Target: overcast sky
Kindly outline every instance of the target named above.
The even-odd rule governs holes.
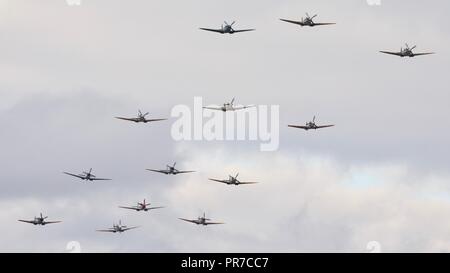
[[[449,81],[450,59],[449,2],[442,0],[426,1],[412,0],[382,1],[380,6],[369,6],[365,0],[270,0],[221,1],[201,0],[180,1],[170,0],[82,0],[82,6],[68,6],[65,0],[0,0],[0,219],[0,252],[65,252],[68,241],[78,241],[85,252],[227,252],[305,252],[310,251],[365,252],[368,241],[378,241],[385,252],[450,252],[450,134]],[[192,107],[197,95],[207,104],[219,104],[235,97],[238,104],[280,105],[280,148],[274,152],[260,152],[258,142],[174,141],[169,133],[175,118],[170,118],[172,107],[181,104]],[[417,46],[416,52],[434,51],[436,55],[405,59],[381,54],[379,50],[398,50],[406,43]],[[299,20],[305,13],[318,14],[316,21],[337,22],[332,26],[302,28],[277,20],[281,18]],[[226,35],[200,31],[199,27],[218,28],[225,21],[236,21],[235,28],[257,28],[255,32]],[[150,117],[171,119],[159,123],[137,124],[116,120],[113,116],[134,116],[139,108],[150,113]],[[238,172],[243,180],[261,181],[257,185],[234,187],[208,182],[208,177],[222,178]],[[194,169],[197,173],[171,177],[148,172],[145,168],[161,168],[175,161],[180,169]],[[97,176],[114,178],[108,182],[86,183],[64,175],[63,170],[77,173],[92,168]],[[336,127],[310,132],[287,128],[287,124],[303,124],[315,115],[318,123],[334,123]],[[178,217],[195,218],[204,212],[212,219],[227,222],[223,226],[199,227],[180,221]],[[120,210],[117,205],[132,205],[145,198],[163,209],[145,213]],[[41,212],[64,223],[40,227],[19,223],[17,219],[31,219]],[[96,229],[107,228],[120,219],[126,224],[142,226],[120,235],[95,233]]]

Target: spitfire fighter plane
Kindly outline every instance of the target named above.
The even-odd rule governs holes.
[[[43,217],[42,213],[41,212],[39,217],[34,217],[34,219],[32,220],[19,220],[17,221],[28,223],[35,225],[40,225],[45,226],[43,225],[58,223],[63,222],[61,221],[46,221],[44,220],[48,218],[48,216]]]
[[[198,217],[198,218],[193,220],[181,218],[178,218],[181,220],[196,224],[197,225],[202,225],[204,226],[216,224],[224,224],[226,223],[218,222],[209,222],[212,220],[205,217],[205,212],[202,217]]]
[[[234,104],[235,98],[233,98],[231,102],[227,103],[224,103],[223,106],[219,107],[203,107],[203,109],[205,109],[221,111],[225,112],[230,111],[234,111],[241,110],[253,107],[255,107],[255,105],[239,106],[234,106]]]
[[[306,18],[302,18],[300,19],[302,20],[298,21],[283,19],[279,19],[282,21],[290,23],[299,25],[303,27],[304,26],[308,26],[310,27],[328,25],[333,25],[337,23],[316,23],[312,20],[317,16],[317,14],[311,17],[307,12],[306,14]]]
[[[224,180],[216,179],[209,178],[209,180],[217,182],[222,183],[229,185],[236,185],[251,184],[255,184],[259,182],[243,182],[238,180],[237,178],[239,174],[239,173],[235,175],[237,176],[232,177],[234,176],[229,175],[229,178]]]
[[[119,117],[115,117],[115,118],[127,121],[131,121],[137,123],[145,123],[159,121],[166,120],[168,119],[146,119],[146,116],[150,113],[148,112],[144,114],[139,110],[138,109],[138,114],[136,118],[131,118]]]
[[[288,125],[288,127],[299,128],[299,129],[303,129],[307,131],[308,130],[314,129],[314,130],[323,128],[332,127],[335,125],[316,125],[315,122],[315,117],[314,115],[313,121],[308,122],[307,121],[306,126],[290,125]]]
[[[119,219],[119,224],[113,224],[113,227],[111,228],[106,229],[102,230],[96,230],[99,232],[107,232],[116,233],[120,233],[133,229],[138,228],[138,226],[130,227],[128,227],[124,225],[122,225],[120,220]]]
[[[415,46],[414,46],[410,48],[408,45],[409,44],[405,44],[406,47],[404,48],[400,48],[400,51],[398,52],[380,51],[382,53],[386,54],[395,55],[401,57],[413,57],[417,56],[426,55],[435,54],[434,52],[424,53],[414,53],[413,50],[417,47]]]
[[[231,24],[228,24],[225,20],[225,25],[222,25],[220,29],[201,28],[200,29],[202,30],[214,32],[222,34],[232,34],[242,32],[254,31],[256,29],[247,29],[237,30],[233,29],[233,24],[234,26],[235,22],[234,20]]]
[[[164,170],[146,169],[146,170],[154,172],[162,173],[168,175],[174,175],[186,173],[192,173],[196,171],[181,171],[175,168],[176,164],[176,162],[172,165],[174,166],[166,165],[166,169]]]
[[[140,211],[148,211],[150,210],[163,208],[165,208],[161,206],[155,207],[150,207],[151,204],[146,202],[145,198],[142,203],[140,202],[137,203],[137,206],[125,207],[127,206],[119,206],[119,208],[128,209],[134,210],[139,212]]]
[[[79,178],[83,180],[93,181],[104,180],[110,180],[112,179],[104,178],[98,178],[94,175],[92,173],[92,168],[88,171],[90,172],[84,172],[81,174],[79,174],[79,175],[66,172],[62,172],[65,174]]]

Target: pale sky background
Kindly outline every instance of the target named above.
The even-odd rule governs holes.
[[[80,7],[69,7],[64,0],[0,0],[0,219],[0,252],[64,252],[67,242],[77,240],[85,252],[365,252],[368,241],[378,241],[385,252],[450,252],[450,124],[449,91],[450,5],[448,1],[382,0],[382,6],[370,6],[363,0],[270,0],[221,1],[201,0],[178,1],[170,0],[83,0]],[[173,106],[179,104],[192,105],[194,96],[202,96],[205,102],[218,104],[234,97],[242,104],[280,105],[280,150],[268,153],[259,151],[259,143],[239,142],[174,142],[170,135],[171,121],[150,124],[136,124],[115,120],[114,116],[134,116],[138,108],[150,112],[152,117],[169,117]],[[306,12],[319,15],[315,21],[337,22],[335,26],[304,28],[281,22],[278,18],[299,19]],[[439,54],[410,59],[380,54],[378,50],[397,50],[406,43],[418,46],[416,52],[433,51]],[[237,171],[242,179],[261,181],[259,185],[234,187],[208,182],[207,177],[224,177]],[[257,28],[255,32],[225,35],[200,31],[198,27],[219,27],[223,21],[237,21],[235,28]],[[147,172],[144,168],[159,168],[174,161],[183,169],[195,169],[198,173],[173,177]],[[114,178],[109,182],[85,183],[64,175],[62,171],[78,172],[92,168],[97,176]],[[117,205],[131,205],[144,198],[167,208],[147,213],[120,210]],[[335,123],[336,127],[314,132],[308,132],[287,128],[287,124],[303,124],[316,115],[319,123]],[[213,219],[227,222],[224,226],[202,227],[179,221],[177,217],[195,218],[204,211]],[[120,219],[127,225],[138,225],[142,227],[122,234],[100,234],[94,230],[108,227]],[[17,219],[31,219],[40,212],[64,223],[40,227],[19,223]]]

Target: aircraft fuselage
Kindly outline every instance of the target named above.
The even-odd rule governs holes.
[[[174,169],[176,168],[170,167],[169,167],[167,172],[166,173],[167,175],[172,174],[172,175],[176,175],[178,174],[178,170]]]
[[[314,22],[313,21],[309,19],[305,19],[303,22],[303,23],[305,26],[309,26],[311,27],[315,26]]]
[[[37,218],[35,219],[33,224],[36,225],[45,225],[45,221],[43,219]]]
[[[227,103],[226,104],[225,103],[221,109],[223,112],[230,111],[234,110],[233,106],[231,104]]]
[[[307,123],[306,122],[306,126],[305,130],[317,129],[317,125],[315,123],[311,122]]]
[[[234,32],[233,28],[231,26],[227,25],[223,27],[222,28],[222,34],[233,34]]]

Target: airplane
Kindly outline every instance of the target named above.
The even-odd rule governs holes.
[[[315,117],[314,115],[313,121],[308,122],[307,121],[306,126],[288,125],[288,127],[290,127],[302,129],[307,130],[314,129],[314,130],[323,128],[332,127],[335,125],[323,125],[319,126],[315,124]]]
[[[58,223],[63,222],[61,221],[46,221],[44,220],[48,218],[48,216],[43,217],[42,213],[41,212],[39,217],[34,217],[34,219],[32,220],[19,220],[17,221],[28,223],[35,225],[40,225],[45,226],[43,225]]]
[[[112,179],[104,178],[96,178],[96,176],[91,173],[92,171],[92,167],[89,171],[89,172],[83,172],[83,173],[78,175],[66,172],[62,172],[65,174],[73,176],[79,178],[83,180],[93,181],[102,180],[110,180]]]
[[[173,165],[173,166],[166,165],[167,168],[164,170],[147,169],[145,170],[161,173],[168,175],[170,174],[173,175],[181,174],[186,173],[192,173],[196,171],[182,171],[178,170],[174,167],[176,166],[176,161]]]
[[[127,207],[123,206],[119,206],[119,208],[129,209],[134,210],[139,212],[140,211],[146,211],[154,209],[165,208],[161,206],[157,207],[150,207],[150,203],[146,203],[146,202],[145,198],[142,203],[138,202],[137,205],[138,206]]]
[[[205,212],[202,217],[198,217],[198,218],[193,220],[181,218],[178,218],[181,220],[196,224],[197,225],[201,225],[205,226],[215,224],[224,224],[226,223],[218,222],[208,222],[212,219],[205,218]]]
[[[233,111],[246,109],[248,108],[255,107],[255,105],[239,106],[234,106],[235,97],[228,103],[224,103],[223,106],[219,107],[203,107],[203,109],[216,110],[225,112],[229,111]]]
[[[138,114],[137,118],[132,118],[116,117],[114,118],[118,119],[135,122],[138,123],[142,122],[145,123],[159,121],[166,120],[168,119],[148,119],[144,118],[150,113],[148,112],[144,114],[139,110],[138,109]]]
[[[337,23],[316,23],[312,20],[317,16],[317,14],[311,17],[307,12],[306,14],[306,18],[304,18],[302,17],[300,21],[289,20],[285,19],[279,19],[282,21],[299,25],[303,27],[304,26],[310,26],[310,27],[326,25],[333,25]]]
[[[229,178],[225,180],[222,180],[209,178],[209,180],[217,182],[222,183],[229,185],[234,185],[249,184],[255,184],[259,182],[242,182],[237,179],[239,173],[235,175],[237,176],[232,177],[234,176],[229,175]]]
[[[216,32],[222,34],[232,34],[242,32],[254,31],[256,29],[250,29],[234,30],[233,27],[234,23],[235,25],[235,21],[234,21],[230,24],[228,24],[225,20],[225,27],[223,24],[220,29],[201,28],[200,29],[202,30]]]
[[[382,53],[387,54],[394,55],[402,57],[413,57],[417,56],[426,55],[435,54],[434,52],[424,53],[413,53],[413,50],[418,46],[414,46],[411,48],[407,45],[409,44],[405,44],[406,46],[404,49],[402,48],[401,47],[399,52],[380,51]]]
[[[130,227],[128,227],[124,225],[122,225],[120,220],[119,219],[119,224],[113,224],[113,226],[114,227],[103,230],[96,230],[99,232],[105,232],[120,233],[133,229],[138,228],[138,226]]]

